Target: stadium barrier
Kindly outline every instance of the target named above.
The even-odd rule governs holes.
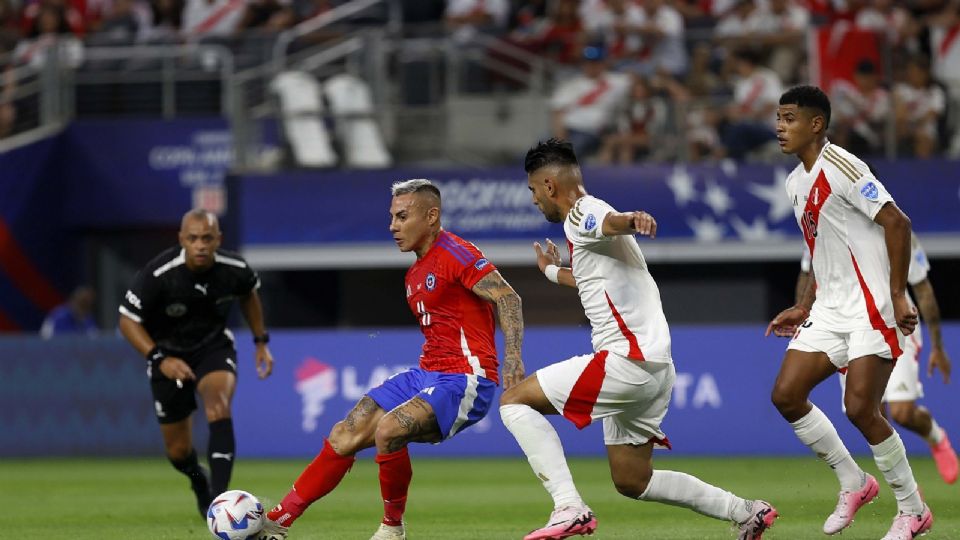
[[[158,455],[162,450],[142,361],[122,339],[110,336],[96,339],[62,338],[47,341],[24,337],[0,339],[0,432],[0,456],[81,456]],[[274,374],[264,381],[256,380],[250,334],[238,333],[240,380],[234,404],[239,455],[250,457],[308,457],[315,454],[329,430],[371,386],[417,361],[422,338],[417,330],[370,330],[275,331],[270,347],[276,360]],[[807,452],[771,404],[769,396],[787,340],[763,337],[763,325],[676,326],[672,329],[673,353],[678,373],[672,403],[663,427],[673,446],[672,453],[686,455],[803,455]],[[439,456],[520,456],[519,448],[494,409],[485,420],[440,445],[412,445],[415,454]],[[527,372],[567,357],[590,352],[589,330],[585,327],[528,328],[523,350]],[[814,394],[812,400],[831,417],[854,454],[869,454],[869,447],[841,413],[839,383],[827,380]],[[956,396],[939,379],[931,380],[922,374],[926,395],[923,401],[950,433],[960,433]],[[596,423],[580,433],[563,419],[553,419],[569,454],[598,455],[604,452],[600,426]],[[947,353],[960,354],[960,322],[943,327]],[[925,443],[913,434],[902,435],[909,451],[925,454]],[[196,422],[201,441],[205,423]],[[927,350],[922,351],[920,360],[925,369]]]

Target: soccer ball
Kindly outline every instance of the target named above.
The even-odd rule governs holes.
[[[207,521],[209,529],[214,536],[223,540],[243,540],[254,539],[264,526],[264,510],[258,499],[250,493],[240,490],[229,490],[216,497],[209,507],[207,514]]]

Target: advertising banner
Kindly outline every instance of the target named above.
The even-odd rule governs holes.
[[[0,338],[0,406],[5,412],[0,418],[0,456],[158,455],[163,451],[143,361],[123,339],[112,336],[95,339],[62,338],[45,341],[35,338]],[[360,330],[274,331],[270,346],[276,361],[274,374],[264,381],[256,378],[250,334],[237,332],[240,378],[233,406],[238,454],[247,457],[311,457],[321,448],[323,439],[369,388],[417,362],[423,337],[416,329],[390,330]],[[788,341],[763,337],[762,325],[673,326],[672,339],[677,378],[663,428],[678,455],[804,455],[808,452],[770,402],[770,392]],[[502,423],[495,406],[484,420],[440,444],[416,444],[411,447],[414,454],[442,456],[519,456],[519,447]],[[550,363],[590,352],[589,330],[584,327],[527,328],[524,343],[524,359],[528,374]],[[925,376],[927,350],[920,357],[925,404],[949,433],[960,433],[956,394],[942,380]],[[869,454],[869,447],[841,411],[839,382],[834,378],[821,384],[811,398],[833,421],[852,453]],[[561,417],[551,417],[569,454],[599,455],[605,452],[599,423],[580,431]],[[960,323],[943,327],[947,353],[960,350]],[[901,431],[909,452],[926,455],[926,443],[916,435]],[[200,412],[195,422],[199,448],[205,444],[205,423]]]

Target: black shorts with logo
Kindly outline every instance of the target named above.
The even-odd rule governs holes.
[[[228,371],[237,376],[237,356],[233,341],[224,335],[223,339],[217,339],[197,350],[180,356],[192,369],[196,377],[194,381],[182,380],[182,388],[178,386],[176,380],[169,379],[157,370],[151,377],[150,382],[154,403],[155,413],[160,424],[165,424],[178,422],[190,416],[197,409],[196,392],[196,384],[206,375],[215,371]]]

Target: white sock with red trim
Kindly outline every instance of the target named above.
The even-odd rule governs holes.
[[[562,443],[554,428],[544,416],[527,405],[519,404],[508,404],[500,407],[500,413],[503,423],[513,435],[526,455],[533,471],[553,499],[555,508],[561,508],[566,506],[583,507],[583,502],[573,482],[563,450]]]
[[[814,405],[808,414],[791,424],[798,438],[833,469],[837,476],[843,491],[854,491],[862,488],[865,476],[862,470],[853,459],[841,440],[834,426],[821,410]]]
[[[910,465],[907,459],[905,448],[898,434],[895,430],[890,437],[877,445],[870,445],[878,468],[896,496],[899,511],[917,516],[923,512],[923,503]]]
[[[646,501],[653,501],[688,508],[704,515],[718,519],[742,523],[751,517],[752,501],[745,500],[725,490],[707,483],[691,475],[682,472],[654,470],[646,490],[637,498]]]

